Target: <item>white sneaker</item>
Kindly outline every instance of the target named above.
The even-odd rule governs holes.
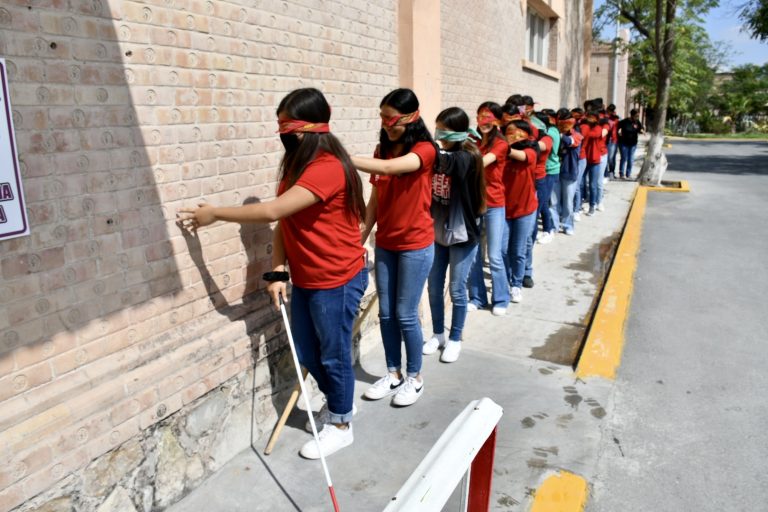
[[[457,341],[449,340],[446,345],[441,355],[440,360],[445,363],[451,363],[456,361],[459,357],[461,349],[461,342]]]
[[[565,234],[569,236],[570,236],[574,235],[574,231],[573,228],[566,228],[564,231]]]
[[[583,219],[581,219],[581,213],[579,212],[573,213],[574,221],[579,222]]]
[[[512,287],[511,290],[511,302],[516,303],[520,303],[522,300],[522,292],[521,288],[517,287]]]
[[[305,458],[310,459],[316,459],[320,458],[320,449],[325,457],[329,456],[339,450],[352,444],[354,439],[352,423],[350,423],[346,429],[342,429],[330,424],[319,433],[317,441],[313,439],[305,443],[300,450],[300,455]]]
[[[424,386],[424,382],[418,380],[414,377],[407,377],[404,383],[396,393],[393,399],[392,404],[399,406],[408,406],[416,402],[422,394]]]
[[[316,413],[314,413],[315,423],[318,432],[322,430],[326,424],[330,423],[330,413],[326,401],[324,401],[323,405],[320,410]],[[311,425],[310,421],[308,419],[305,424],[305,431],[312,433]],[[357,407],[353,404],[352,414],[354,417],[357,413]]]
[[[398,379],[388,372],[386,375],[378,380],[365,391],[364,396],[369,399],[373,400],[377,400],[396,393],[403,384],[405,379]]]
[[[603,179],[603,183],[604,185],[608,183],[610,182],[608,181],[610,181],[608,177],[604,177]]]
[[[596,206],[596,210],[602,212],[605,210],[604,205],[602,202]]]
[[[446,343],[445,337],[445,333],[441,333],[439,334],[433,334],[431,338],[424,342],[422,350],[423,355],[430,355],[434,353],[439,349],[444,347]]]
[[[507,308],[503,306],[494,306],[492,309],[492,314],[495,316],[505,316],[507,313]]]
[[[551,243],[554,237],[553,233],[551,232],[546,232],[539,235],[538,239],[538,243],[541,244],[547,244]]]
[[[477,305],[471,302],[470,301],[467,305],[467,312],[471,312],[476,311],[479,309]]]

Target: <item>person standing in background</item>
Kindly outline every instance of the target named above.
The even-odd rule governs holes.
[[[638,113],[636,109],[630,110],[630,117],[624,119],[618,125],[618,146],[621,159],[619,169],[621,179],[630,179],[631,175],[635,152],[637,147],[638,139],[638,135],[644,133],[644,128],[638,117]]]

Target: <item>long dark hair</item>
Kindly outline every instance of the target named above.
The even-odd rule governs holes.
[[[502,107],[498,103],[491,101],[487,101],[478,106],[477,113],[479,114],[481,110],[488,109],[497,119],[501,120],[503,115]],[[492,146],[494,139],[497,138],[504,140],[503,136],[496,125],[493,125],[492,130],[484,137],[485,143],[481,140],[479,145],[482,147],[488,147]]]
[[[484,214],[487,209],[486,202],[486,190],[483,157],[476,144],[468,137],[465,141],[452,143],[455,145],[461,144],[460,149],[466,151],[473,157],[475,170],[474,193],[474,203],[479,208],[474,214],[479,215]],[[436,118],[436,122],[448,129],[455,132],[465,132],[469,130],[469,118],[465,111],[458,107],[451,107],[442,111]]]
[[[401,138],[396,142],[390,141],[384,129],[380,129],[379,155],[385,158],[404,155],[410,152],[413,146],[418,142],[424,141],[430,142],[434,147],[435,143],[429,131],[421,118],[416,121],[405,125],[405,132]],[[404,88],[400,88],[392,91],[383,98],[380,104],[380,108],[386,105],[394,109],[402,114],[409,114],[419,109],[419,102],[415,94],[411,89]],[[402,153],[398,155],[394,155],[394,146],[398,144],[402,144]]]
[[[279,181],[286,180],[289,186],[293,185],[301,176],[306,168],[316,157],[319,151],[330,153],[340,160],[344,170],[346,183],[345,192],[346,206],[349,212],[359,219],[363,217],[365,208],[360,177],[352,163],[348,153],[338,139],[331,133],[317,133],[305,132],[297,146],[286,151],[279,165]],[[331,109],[324,96],[320,91],[314,88],[295,89],[282,99],[277,109],[278,117],[281,113],[291,119],[319,123],[328,123],[330,119]]]

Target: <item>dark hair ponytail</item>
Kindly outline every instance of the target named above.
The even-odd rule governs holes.
[[[380,156],[386,158],[405,155],[410,152],[414,145],[419,142],[425,141],[435,145],[435,143],[429,131],[421,118],[416,121],[405,125],[405,132],[398,142],[390,141],[384,129],[380,129],[379,152]],[[392,91],[385,96],[380,103],[380,107],[388,106],[394,109],[401,114],[409,114],[419,109],[419,101],[412,89],[400,88]],[[403,144],[402,154],[394,155],[394,146],[397,144]]]
[[[474,141],[469,137],[461,143],[461,150],[467,151],[473,157],[474,167],[474,204],[478,206],[475,215],[481,215],[485,213],[487,209],[486,200],[486,189],[483,156]],[[467,132],[469,129],[469,118],[463,109],[456,107],[451,107],[444,110],[437,116],[436,121],[450,130],[456,132]],[[460,144],[456,142],[453,144]]]
[[[279,165],[279,181],[286,180],[289,186],[293,185],[301,176],[306,168],[316,157],[319,151],[330,153],[340,160],[344,171],[346,184],[345,191],[346,206],[349,212],[359,219],[364,216],[365,206],[362,190],[362,183],[359,175],[352,163],[348,153],[333,133],[318,133],[304,132],[296,148],[286,151]],[[319,90],[312,88],[303,88],[292,91],[282,99],[277,109],[277,115],[283,114],[292,119],[318,123],[328,123],[330,119],[331,109],[324,96]]]

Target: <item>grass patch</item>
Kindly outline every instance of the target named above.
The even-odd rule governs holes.
[[[682,138],[691,139],[717,139],[740,140],[768,140],[768,134],[762,133],[747,133],[725,134],[714,134],[703,133],[699,134],[689,134]]]

